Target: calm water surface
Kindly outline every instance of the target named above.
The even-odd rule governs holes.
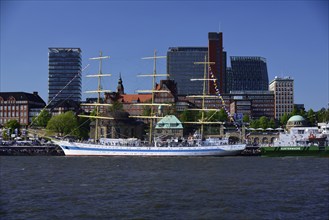
[[[298,157],[280,158],[240,157],[176,158],[113,157],[0,157],[0,219],[329,219],[329,158]]]

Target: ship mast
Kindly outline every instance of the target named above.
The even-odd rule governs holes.
[[[156,63],[157,59],[166,58],[166,56],[157,56],[156,51],[155,49],[154,51],[154,55],[151,57],[145,57],[141,59],[145,60],[148,59],[152,59],[154,60],[153,67],[153,74],[142,74],[137,76],[140,77],[152,77],[152,89],[150,90],[139,90],[136,92],[143,93],[150,93],[152,94],[151,103],[145,103],[133,104],[136,105],[151,106],[151,111],[150,116],[131,116],[129,117],[140,118],[145,118],[150,119],[149,132],[149,143],[153,142],[152,141],[153,123],[153,119],[162,118],[155,115],[153,106],[170,106],[170,104],[160,103],[154,103],[155,99],[155,93],[159,93],[163,92],[168,93],[168,91],[160,90],[155,89],[156,83],[156,77],[159,77],[168,76],[168,74],[157,74],[156,67]]]
[[[205,114],[204,116],[205,111],[218,111],[218,109],[213,109],[205,108],[205,98],[218,98],[215,96],[206,94],[206,82],[209,81],[213,81],[217,79],[213,79],[207,78],[207,66],[211,64],[215,64],[215,62],[209,62],[207,61],[207,57],[206,55],[203,62],[194,62],[194,64],[199,65],[204,65],[204,74],[203,78],[199,79],[189,79],[192,81],[203,81],[203,90],[202,95],[195,95],[189,96],[187,97],[196,98],[201,98],[202,100],[201,109],[189,109],[187,110],[192,110],[201,111],[201,120],[198,122],[185,122],[183,123],[196,124],[200,124],[201,126],[200,130],[201,136],[202,137],[203,137],[204,131],[204,124],[221,124],[221,122],[210,122],[205,120]]]
[[[112,91],[110,90],[103,90],[102,87],[101,82],[101,78],[104,77],[111,76],[111,74],[103,74],[102,71],[102,60],[104,59],[108,59],[111,57],[109,56],[104,56],[102,55],[102,51],[100,51],[100,55],[99,57],[89,58],[91,60],[99,60],[99,69],[97,74],[89,75],[85,76],[88,77],[97,77],[98,79],[98,83],[97,90],[91,91],[87,91],[84,93],[97,93],[97,103],[88,103],[82,104],[80,105],[89,106],[95,106],[96,111],[96,115],[95,116],[85,115],[78,115],[81,117],[94,118],[95,120],[95,136],[94,141],[96,142],[99,138],[99,133],[98,129],[99,125],[99,119],[106,119],[111,120],[115,119],[111,117],[100,116],[100,107],[103,106],[112,106],[112,104],[101,103],[101,93],[110,92]]]

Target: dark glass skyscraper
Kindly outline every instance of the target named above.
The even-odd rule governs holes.
[[[71,100],[79,102],[81,101],[81,52],[80,48],[49,48],[48,59],[49,57],[48,72],[49,70],[48,83],[48,104],[51,100],[53,104],[60,100]]]
[[[243,56],[230,56],[231,64],[231,68],[228,69],[227,73],[228,91],[268,91],[268,86],[269,84],[267,68],[266,59],[261,57]]]
[[[216,63],[210,65],[212,73],[217,80],[217,84],[219,88],[220,93],[226,92],[226,53],[223,49],[223,33],[209,32],[208,35],[208,47],[170,47],[167,53],[167,74],[170,74],[169,78],[177,83],[177,87],[178,95],[182,96],[186,95],[201,94],[203,93],[203,81],[191,81],[189,79],[204,78],[204,65],[197,65],[193,62],[204,62],[206,57],[206,61],[214,62]],[[208,94],[216,94],[216,91],[213,80],[206,83],[206,90]],[[209,71],[207,70],[208,74],[208,78],[210,78]]]
[[[167,72],[169,75],[169,79],[174,80],[177,84],[177,95],[187,95],[202,94],[203,90],[203,81],[191,81],[191,79],[199,79],[204,77],[204,65],[197,65],[193,62],[203,62],[206,56],[208,56],[208,47],[170,47],[167,53]]]

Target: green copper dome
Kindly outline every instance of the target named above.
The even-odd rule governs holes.
[[[306,120],[301,116],[299,115],[295,115],[291,117],[290,118],[288,121],[289,122],[301,122]]]
[[[288,130],[289,132],[290,128],[295,127],[303,127],[307,126],[307,122],[306,121],[302,116],[298,115],[295,115],[291,117],[288,121],[286,125],[287,130]]]

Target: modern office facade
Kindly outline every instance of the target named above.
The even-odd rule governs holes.
[[[258,119],[263,116],[265,116],[268,118],[275,118],[275,110],[274,93],[271,91],[236,91],[229,94],[231,98],[230,104],[231,102],[230,111],[232,115],[236,113],[240,114],[247,115],[252,119]]]
[[[167,74],[169,74],[169,79],[174,80],[177,84],[178,96],[201,94],[203,93],[203,81],[191,81],[191,79],[204,79],[204,64],[193,64],[196,62],[214,62],[214,64],[209,65],[212,73],[217,80],[217,85],[220,93],[226,92],[226,53],[223,49],[223,33],[209,32],[208,35],[208,47],[170,47],[167,53]],[[206,81],[206,94],[216,94],[216,90],[213,81]],[[207,78],[211,77],[207,66],[206,68]]]
[[[271,91],[236,91],[233,93],[232,91],[231,93],[222,95],[223,101],[224,99],[225,107],[221,100],[218,96],[209,97],[205,98],[205,108],[212,109],[220,109],[224,107],[233,115],[237,114],[244,115],[248,115],[252,119],[257,119],[261,117],[261,116],[265,116],[269,118],[274,118],[275,114],[274,93]],[[191,97],[186,99],[197,107],[201,108],[202,104],[202,98],[195,98]]]
[[[199,94],[203,94],[203,81],[191,81],[191,79],[204,79],[204,65],[193,64],[196,62],[204,62],[206,56],[208,57],[208,47],[170,47],[167,53],[167,74],[169,74],[169,79],[174,80],[177,84],[177,94],[181,96]]]
[[[279,77],[275,77],[275,79],[270,82],[269,86],[269,90],[274,92],[275,106],[275,118],[278,119],[284,115],[284,112],[288,114],[292,112],[294,107],[294,81],[292,78],[288,77],[281,78]]]
[[[227,81],[229,82],[227,85],[227,92],[236,91],[268,91],[268,84],[269,84],[267,68],[266,59],[261,57],[247,56],[231,56],[230,59],[231,64],[231,68],[228,69],[227,74]]]
[[[71,100],[77,102],[81,102],[81,52],[80,48],[49,48],[48,56],[49,60],[48,69],[49,73],[48,78],[48,103],[54,104],[60,100]]]

